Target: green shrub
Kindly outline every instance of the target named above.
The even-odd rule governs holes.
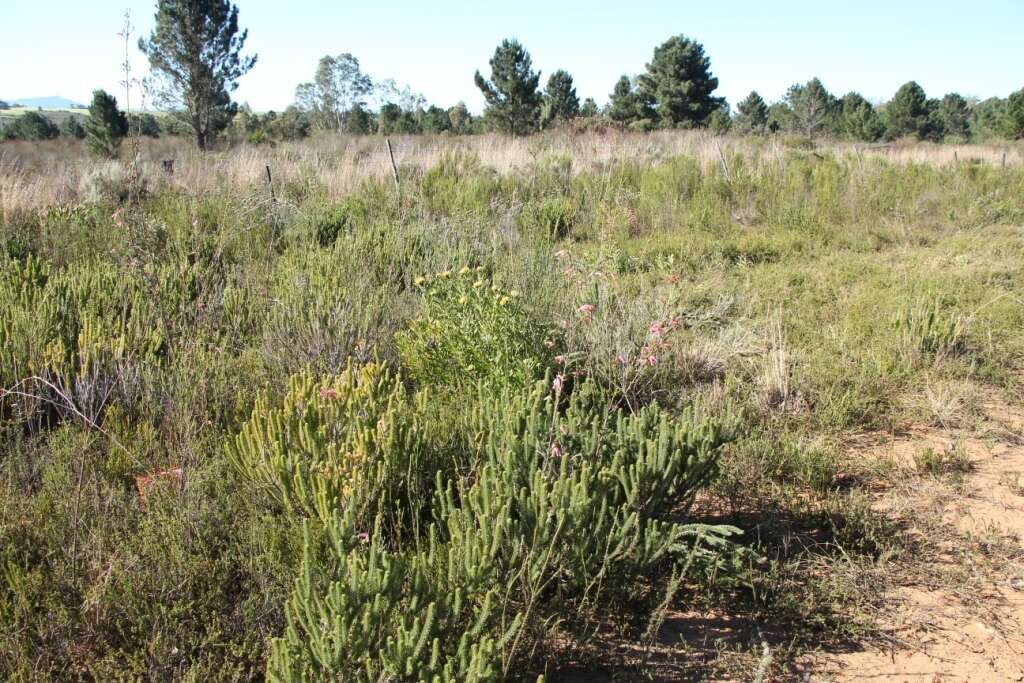
[[[606,417],[591,383],[566,396],[562,384],[545,380],[528,389],[490,393],[481,385],[478,406],[463,409],[475,461],[472,476],[449,479],[438,471],[430,515],[400,536],[379,521],[369,528],[348,510],[336,513],[327,525],[332,560],[324,566],[308,554],[286,613],[288,624],[282,637],[272,642],[268,676],[271,680],[495,680],[525,673],[531,655],[552,619],[567,619],[566,629],[583,629],[595,605],[609,606],[648,593],[661,568],[674,566],[708,569],[722,565],[725,538],[736,529],[682,523],[679,515],[715,473],[719,447],[731,438],[727,425],[688,413],[673,419],[653,405],[632,416],[620,412]],[[358,486],[352,496],[375,496],[374,492]]]
[[[525,205],[520,216],[520,223],[524,230],[537,232],[552,239],[563,239],[570,236],[577,222],[580,211],[576,200],[570,196],[562,195],[553,195],[539,198]]]
[[[417,507],[416,492],[423,493],[419,475],[426,445],[421,408],[408,398],[401,382],[387,369],[376,362],[359,367],[350,363],[345,371],[320,383],[308,371],[292,377],[280,407],[271,405],[267,395],[257,400],[252,415],[239,434],[227,447],[228,458],[240,475],[279,507],[293,513],[327,519],[338,509],[354,509],[365,520],[380,505],[390,508],[392,503],[407,510]],[[370,513],[357,507],[368,504]],[[355,496],[357,490],[366,495]]]
[[[416,280],[423,297],[423,313],[411,322],[408,329],[396,335],[396,342],[403,365],[420,385],[441,388],[466,388],[482,381],[492,387],[523,386],[542,375],[551,355],[545,345],[545,330],[531,318],[524,306],[521,293],[515,290],[506,291],[487,279],[482,268],[463,267],[458,273],[443,272],[429,278],[421,276]]]
[[[74,266],[58,270],[30,258],[24,264],[9,260],[0,272],[0,386],[20,389],[4,402],[23,419],[32,419],[44,408],[62,415],[78,414],[95,421],[106,404],[115,399],[131,404],[140,394],[140,369],[143,364],[158,361],[164,350],[165,340],[156,309],[134,282],[110,266]]]

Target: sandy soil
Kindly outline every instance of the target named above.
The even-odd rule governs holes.
[[[888,648],[868,648],[836,654],[818,653],[801,664],[804,680],[831,681],[1024,681],[1024,437],[1024,412],[995,402],[985,405],[985,427],[968,435],[955,430],[919,429],[884,437],[863,451],[866,456],[885,459],[908,472],[916,467],[915,457],[929,447],[935,452],[965,451],[971,465],[942,484],[927,477],[908,477],[908,486],[880,494],[878,506],[917,520],[938,519],[931,528],[916,530],[940,538],[937,560],[909,585],[897,587],[887,601],[894,606],[881,625],[893,637]],[[986,548],[1000,550],[986,558]]]

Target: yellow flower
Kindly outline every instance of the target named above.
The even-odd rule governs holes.
[[[424,283],[426,278],[423,276],[417,276],[414,281],[415,285],[420,285]]]
[[[508,304],[510,300],[511,299],[507,296],[503,296],[499,301],[499,306],[504,306]]]
[[[459,272],[460,275],[464,275],[470,272],[471,269],[467,266],[462,267]]]
[[[484,269],[483,266],[477,266],[475,269],[476,272],[483,272]]]
[[[461,296],[457,302],[461,305],[465,305],[467,302],[467,297],[465,296]]]
[[[510,290],[509,295],[513,298],[517,298],[520,296],[520,292],[517,290]]]
[[[450,270],[446,270],[439,273],[438,272],[438,276],[442,278],[448,278],[450,274]]]
[[[486,283],[482,280],[477,280],[473,285],[474,288],[479,288],[483,287]]]

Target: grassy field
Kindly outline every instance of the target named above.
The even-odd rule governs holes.
[[[815,145],[800,140],[715,138],[699,133],[595,133],[512,140],[492,137],[396,139],[397,182],[379,138],[339,138],[197,155],[166,139],[147,143],[138,166],[91,162],[66,141],[0,148],[0,676],[14,680],[704,680],[836,680],[856,671],[892,676],[985,671],[993,681],[1021,674],[1024,510],[1024,155],[1021,148]],[[961,636],[976,622],[993,634],[981,649]],[[158,170],[166,158],[176,159],[172,177]]]

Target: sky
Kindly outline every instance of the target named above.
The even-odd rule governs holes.
[[[424,94],[430,103],[447,107],[464,100],[472,111],[480,112],[484,102],[472,79],[477,68],[489,76],[488,61],[502,38],[517,37],[529,51],[544,83],[552,70],[565,69],[573,75],[580,98],[592,97],[602,105],[621,74],[641,74],[656,44],[681,33],[703,43],[722,94],[734,105],[755,89],[769,102],[781,98],[790,85],[817,76],[837,96],[856,89],[874,102],[888,99],[902,83],[916,79],[931,97],[954,91],[981,98],[1006,95],[1024,85],[1024,0],[860,0],[693,2],[689,0],[519,0],[513,3],[494,0],[390,0],[386,2],[237,0],[241,25],[250,31],[245,51],[259,55],[255,68],[242,79],[234,97],[260,111],[283,109],[292,102],[296,84],[311,80],[320,56],[350,52],[359,59],[364,72],[377,79],[391,78]],[[149,64],[133,43],[152,29],[155,0],[45,0],[9,0],[0,18],[0,100],[59,95],[87,104],[94,89],[103,88],[123,99],[124,40],[118,36],[127,9],[135,28],[129,55],[134,77],[146,76]]]

